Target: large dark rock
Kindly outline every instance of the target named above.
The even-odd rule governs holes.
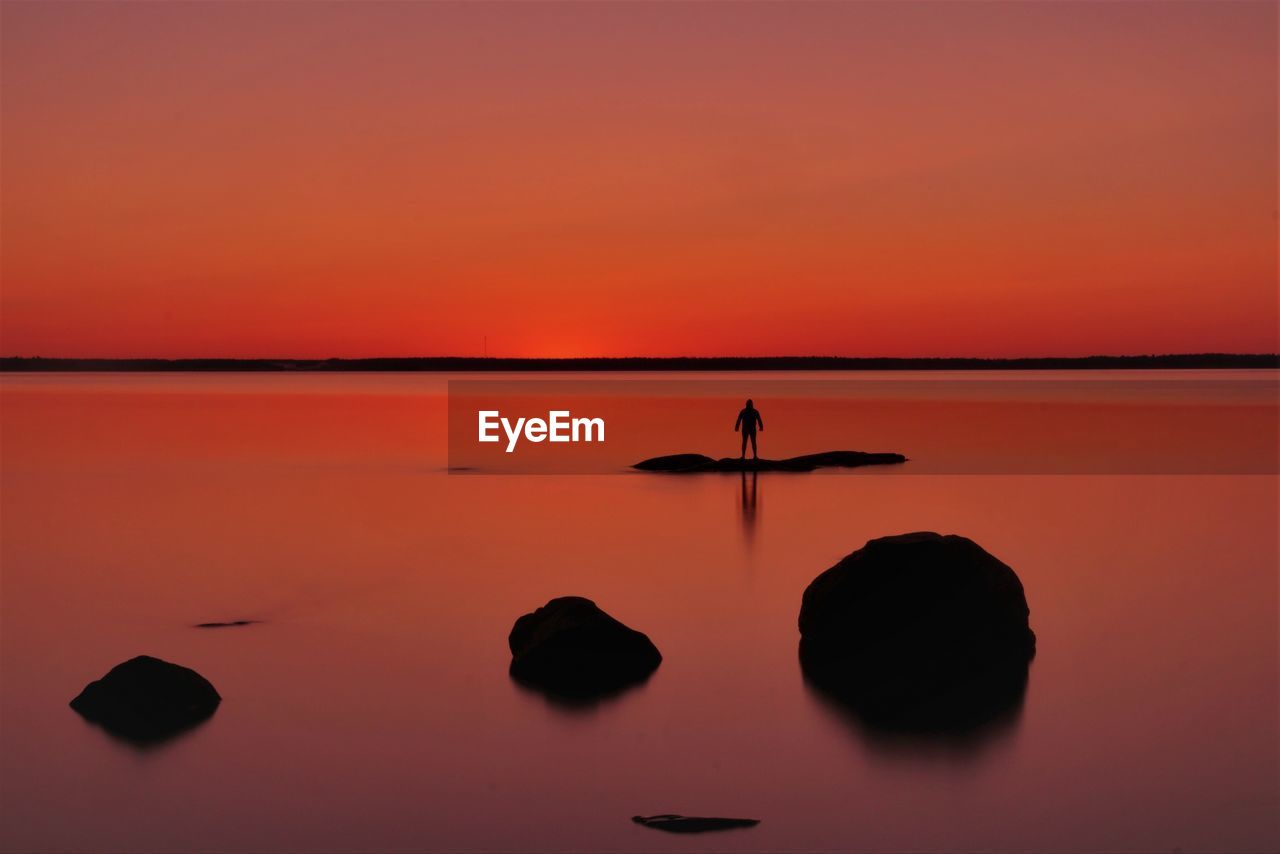
[[[851,710],[864,722],[874,727],[903,730],[963,730],[980,727],[1020,706],[1035,645],[1022,584],[1013,570],[966,537],[920,532],[872,540],[817,577],[805,590],[799,618],[801,665],[810,683]]]
[[[716,459],[700,454],[676,454],[647,459],[632,466],[638,470],[681,474],[710,472],[775,471],[805,472],[824,467],[843,468],[904,463],[908,459],[899,453],[874,453],[855,451],[830,451],[788,458],[783,460],[726,458]]]
[[[221,697],[208,681],[193,670],[148,656],[138,656],[112,668],[104,677],[87,685],[70,703],[71,707],[88,720],[98,724],[111,733],[127,740],[142,743],[160,741],[192,727],[210,717],[218,707]]]
[[[661,654],[647,636],[626,626],[600,609],[591,600],[579,597],[560,597],[552,600],[532,613],[519,617],[508,638],[513,657],[510,668],[511,676],[528,687],[534,687],[566,701],[599,699],[644,681],[661,664]]]

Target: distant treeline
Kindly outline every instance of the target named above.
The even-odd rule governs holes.
[[[1280,354],[1209,354],[1019,358],[1007,359],[959,358],[863,358],[808,356],[754,357],[567,358],[559,359],[519,358],[433,357],[340,359],[77,359],[30,357],[0,357],[0,372],[136,371],[143,372],[291,372],[414,371],[450,372],[483,371],[801,371],[853,370],[862,371],[920,370],[1032,370],[1280,368]]]

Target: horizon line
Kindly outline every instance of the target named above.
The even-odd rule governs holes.
[[[1157,368],[1280,368],[1280,353],[1243,353],[1203,352],[1123,355],[981,357],[977,356],[588,356],[551,357],[473,356],[397,356],[305,358],[293,357],[84,357],[0,356],[0,372],[81,371],[133,370],[140,371],[207,370],[316,371],[370,368],[385,370],[421,370],[425,368],[448,368],[464,370],[551,368],[569,369],[648,368],[682,369],[705,367],[728,369],[815,369],[860,368],[886,370],[952,368]]]
[[[1083,356],[1064,356],[1053,353],[1038,353],[1032,356],[973,356],[959,355],[937,356],[848,356],[835,353],[771,353],[761,356],[747,356],[740,353],[725,353],[715,356],[694,356],[681,353],[658,356],[587,356],[517,356],[465,355],[459,353],[431,356],[414,355],[378,356],[73,356],[48,356],[38,352],[36,356],[23,356],[16,353],[0,356],[0,361],[24,360],[99,361],[280,361],[307,362],[332,361],[364,361],[386,359],[417,359],[523,360],[556,361],[598,359],[812,359],[936,360],[955,359],[993,361],[1011,361],[1027,359],[1184,359],[1189,356],[1227,356],[1234,357],[1280,356],[1280,350],[1261,351],[1195,350],[1187,351],[1132,353],[1089,353]]]

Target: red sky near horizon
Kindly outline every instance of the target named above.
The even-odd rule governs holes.
[[[850,3],[844,4],[4,3],[2,8],[0,350],[5,355],[299,357],[481,354],[505,356],[730,355],[998,356],[1277,350],[1277,5],[1273,3]]]

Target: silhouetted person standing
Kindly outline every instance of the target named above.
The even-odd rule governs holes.
[[[752,447],[753,459],[758,459],[756,438],[757,428],[762,431],[764,427],[763,420],[758,410],[754,408],[753,401],[748,399],[745,406],[738,415],[734,429],[736,433],[740,430],[742,437],[742,445],[740,459],[745,459],[746,446],[749,438]]]

